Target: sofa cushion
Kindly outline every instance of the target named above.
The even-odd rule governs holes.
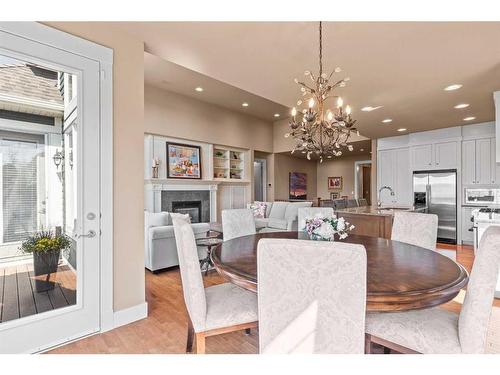
[[[285,219],[290,220],[295,220],[298,216],[298,210],[299,208],[310,207],[312,206],[312,202],[293,202],[295,203],[290,203],[287,207],[284,215]]]
[[[174,227],[172,226],[160,226],[156,227],[150,227],[149,229],[150,239],[153,240],[167,238],[173,238],[174,236]]]
[[[168,212],[161,212],[155,213],[146,211],[145,214],[145,226],[149,228],[150,227],[164,226],[171,225],[170,220],[171,222],[170,215]]]
[[[256,201],[252,204],[251,204],[249,208],[252,210],[254,218],[265,218],[266,211],[267,205],[265,202],[260,202]]]
[[[289,205],[289,202],[274,202],[271,209],[269,216],[269,218],[276,219],[284,219],[287,206]]]
[[[255,222],[256,226],[257,229],[266,227],[267,226],[270,219],[268,218],[255,218]]]
[[[287,230],[287,220],[283,219],[276,219],[270,218],[268,223],[267,226],[267,227],[277,229]]]

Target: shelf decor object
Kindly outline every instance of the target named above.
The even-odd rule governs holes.
[[[214,146],[213,159],[213,175],[214,179],[231,181],[238,180],[243,180],[244,174],[244,162],[245,156],[244,151],[227,148],[223,146]]]
[[[360,134],[354,126],[357,121],[352,119],[350,106],[346,106],[344,111],[342,98],[332,93],[333,89],[344,87],[349,78],[330,81],[335,73],[339,73],[342,70],[338,67],[328,75],[323,72],[322,51],[322,22],[319,22],[319,73],[316,77],[311,71],[307,70],[303,74],[311,80],[312,84],[301,82],[296,77],[294,81],[300,86],[303,99],[297,101],[297,105],[302,114],[301,120],[297,115],[297,108],[293,107],[289,124],[291,131],[285,134],[286,139],[291,136],[297,142],[291,153],[298,151],[306,154],[307,159],[311,161],[311,156],[317,157],[321,164],[325,158],[329,159],[333,157],[342,155],[342,149],[353,150],[353,146],[347,144],[352,133]],[[333,98],[337,98],[335,111],[327,108],[327,102]],[[307,108],[300,110],[300,106],[307,103]]]
[[[201,154],[199,146],[172,143],[166,142],[167,152],[167,178],[190,179],[201,179]]]

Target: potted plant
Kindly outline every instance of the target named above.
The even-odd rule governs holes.
[[[33,253],[33,259],[36,291],[41,292],[54,289],[55,284],[54,277],[51,280],[51,275],[57,272],[58,264],[61,251],[69,248],[71,243],[69,238],[65,235],[61,234],[55,234],[51,231],[41,231],[30,236],[22,242],[20,250],[24,253]]]

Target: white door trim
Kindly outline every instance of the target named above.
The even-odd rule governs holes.
[[[89,41],[35,22],[0,22],[0,30],[18,36],[99,62],[100,78],[100,136],[101,140],[100,149],[100,179],[101,211],[100,262],[100,333],[114,328],[113,289],[113,95],[113,50]]]

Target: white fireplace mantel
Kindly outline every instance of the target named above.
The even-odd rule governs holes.
[[[145,210],[152,212],[161,212],[161,191],[192,191],[201,190],[210,191],[210,222],[216,222],[217,202],[217,189],[218,181],[201,180],[184,180],[162,179],[150,179],[145,181]]]

